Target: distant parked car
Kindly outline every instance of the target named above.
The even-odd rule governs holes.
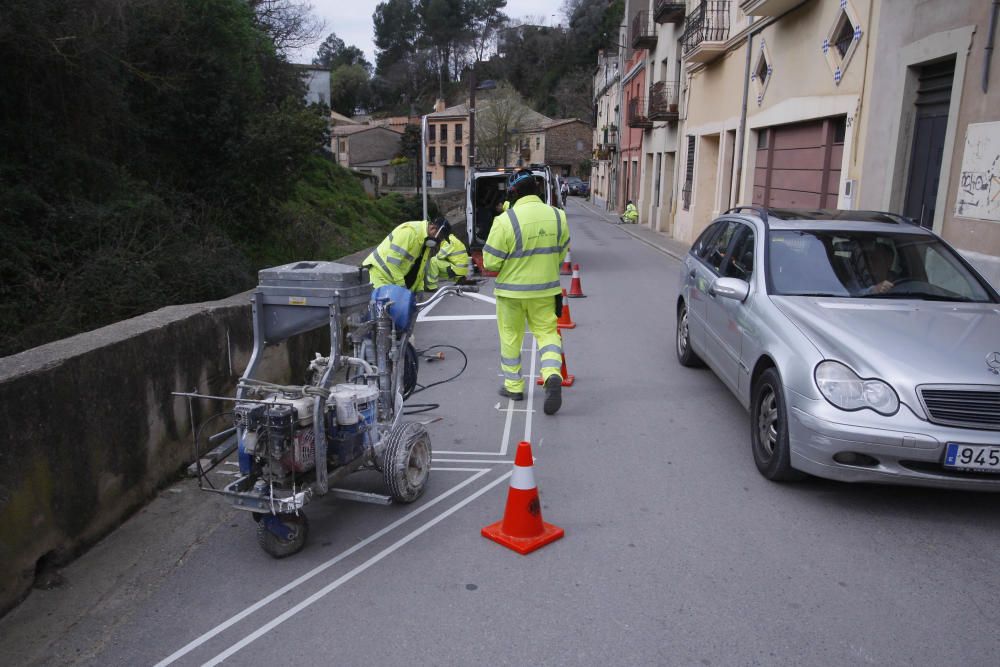
[[[569,194],[572,196],[589,196],[589,184],[578,177],[570,176],[564,178],[564,179],[568,186]]]
[[[805,473],[836,480],[1000,491],[1000,296],[954,249],[932,232],[893,214],[851,211],[797,211],[741,207],[718,218],[697,239],[683,263],[677,307],[676,354],[682,366],[708,364],[750,412],[752,456],[760,474],[771,480],[791,480]]]

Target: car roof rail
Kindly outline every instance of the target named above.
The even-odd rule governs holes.
[[[743,210],[747,209],[755,211],[765,224],[768,222],[768,209],[764,207],[753,205],[740,205],[742,206],[737,206],[725,211],[725,214],[734,213],[738,213]]]

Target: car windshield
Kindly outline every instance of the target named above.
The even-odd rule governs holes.
[[[823,296],[874,299],[917,299],[968,302],[993,302],[993,296],[977,277],[968,271],[952,249],[937,238],[925,234],[868,232],[835,230],[772,230],[769,234],[768,276],[770,294],[796,296]]]

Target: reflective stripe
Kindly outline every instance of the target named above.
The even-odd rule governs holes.
[[[503,365],[510,366],[519,367],[521,363],[521,357],[513,358],[509,358],[501,356],[501,364]]]
[[[515,253],[523,251],[522,232],[516,215],[513,209],[509,209],[507,213],[509,217],[515,237]]]
[[[532,467],[528,466],[516,466],[515,464],[510,482],[510,488],[520,490],[535,490],[535,484]]]
[[[391,256],[387,258],[388,262],[393,264],[397,266],[401,266],[403,261],[401,258]]]
[[[522,379],[520,373],[513,373],[505,371],[504,370],[503,375],[506,380],[519,381]]]
[[[467,250],[457,250],[452,252],[446,253],[442,255],[439,252],[439,256],[444,257],[449,257],[457,255],[466,254],[467,254]]]
[[[540,364],[540,368],[561,368],[561,360],[543,359]]]
[[[556,242],[558,243],[561,236],[561,216],[559,215],[559,211],[555,207],[551,207],[554,212],[556,216],[557,224],[557,229]]]
[[[520,258],[535,255],[562,253],[563,248],[558,246],[551,246],[549,247],[541,247],[528,250],[516,251],[510,254],[508,258]]]
[[[570,242],[568,239],[566,242],[562,244],[561,248],[564,249],[568,249],[570,244]]]
[[[508,255],[497,249],[496,249],[489,245],[484,245],[483,251],[502,259],[507,259]]]
[[[389,277],[393,274],[379,254],[377,250],[372,253],[374,258],[378,264],[384,271]]]
[[[561,346],[553,344],[543,346],[539,350],[539,356],[549,352],[553,352],[561,355],[562,351]]]
[[[560,286],[560,282],[558,280],[547,283],[533,284],[519,284],[495,283],[495,289],[502,289],[512,291],[534,291],[552,288]]]
[[[390,248],[394,251],[403,256],[410,261],[414,261],[416,258],[403,248],[397,245],[390,243]]]

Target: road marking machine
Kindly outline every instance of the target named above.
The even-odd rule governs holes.
[[[247,367],[238,383],[235,397],[211,396],[194,392],[174,392],[175,396],[187,398],[193,423],[192,399],[214,399],[235,403],[232,413],[240,476],[220,490],[207,480],[208,469],[197,466],[200,488],[226,496],[235,508],[253,513],[259,545],[276,559],[293,554],[304,547],[309,525],[302,508],[314,498],[328,494],[349,499],[382,504],[414,502],[423,492],[431,467],[431,439],[422,423],[403,420],[404,401],[416,384],[417,354],[410,342],[418,311],[448,295],[479,290],[473,285],[445,285],[420,304],[409,290],[394,286],[371,287],[366,269],[333,262],[312,261],[294,263],[259,271],[259,284],[252,296],[254,347]],[[318,354],[309,365],[310,381],[301,386],[275,384],[258,378],[265,347],[321,327],[329,327],[330,351],[326,358]],[[355,471],[380,470],[389,495],[337,488],[336,484]],[[200,430],[191,423],[197,457]]]

